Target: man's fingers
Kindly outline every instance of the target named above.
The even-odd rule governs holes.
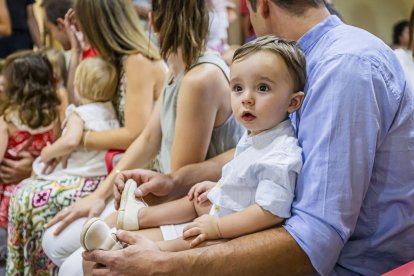
[[[143,173],[147,173],[147,170],[141,169],[136,169],[132,170],[128,170],[122,171],[120,173],[125,181],[128,179],[132,179],[137,182],[138,186],[139,185],[143,182],[141,177]]]
[[[106,266],[108,258],[116,252],[114,251],[94,250],[92,251],[84,251],[82,254],[83,258],[87,261],[98,263],[102,264]]]
[[[99,266],[99,265],[95,267],[94,267],[92,271],[92,276],[105,276],[112,275],[112,274],[109,269],[103,266]]]
[[[156,191],[157,187],[157,183],[148,182],[141,185],[136,189],[135,194],[138,197],[143,197],[147,195],[152,192]]]
[[[140,237],[134,234],[133,232],[121,230],[118,230],[116,234],[117,239],[120,241],[129,245],[131,245],[135,244],[139,241]]]

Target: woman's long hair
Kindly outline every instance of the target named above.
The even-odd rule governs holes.
[[[74,4],[74,9],[76,14],[76,18],[79,23],[82,30],[92,47],[97,50],[102,57],[107,58],[114,63],[118,68],[120,59],[123,55],[127,55],[140,53],[150,59],[155,60],[160,60],[160,55],[156,47],[149,41],[140,25],[139,19],[130,0],[76,0]]]
[[[19,118],[22,123],[33,129],[48,126],[55,121],[58,115],[57,107],[60,103],[52,83],[53,75],[52,68],[46,57],[40,54],[33,53],[23,55],[12,60],[7,60],[4,71],[4,76],[6,81],[5,88],[6,103],[0,112],[0,114],[3,114],[6,121],[9,121],[8,116],[13,112],[17,112]]]
[[[158,33],[161,56],[166,59],[171,53],[176,53],[180,47],[183,57],[187,70],[195,63],[206,47],[208,35],[209,16],[207,4],[205,0],[153,0],[153,23],[155,30]]]

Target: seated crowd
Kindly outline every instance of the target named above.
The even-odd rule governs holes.
[[[0,227],[7,230],[6,275],[240,275],[306,275],[315,273],[325,275],[379,275],[414,260],[414,92],[406,65],[401,66],[399,51],[394,52],[374,35],[343,23],[339,17],[331,14],[324,0],[247,0],[245,4],[256,37],[233,51],[227,44],[227,9],[233,8],[226,1],[170,0],[135,1],[127,0],[43,0],[42,7],[46,28],[70,55],[67,66],[63,52],[52,48],[12,52],[0,64]]]

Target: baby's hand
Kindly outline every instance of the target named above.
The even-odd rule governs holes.
[[[183,230],[183,238],[186,239],[193,237],[195,237],[190,244],[191,248],[196,246],[207,240],[216,240],[222,238],[219,228],[218,224],[219,218],[211,215],[203,215],[187,225]]]
[[[202,182],[201,182],[193,186],[188,193],[188,196],[190,201],[195,199],[198,203],[202,203],[208,200],[207,195],[210,189],[212,189],[216,184],[216,182],[206,181]]]

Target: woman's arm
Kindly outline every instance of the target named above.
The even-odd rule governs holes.
[[[7,124],[4,120],[4,118],[2,115],[0,118],[0,138],[1,136],[0,143],[0,163],[1,163],[4,157],[5,153],[7,149],[8,143],[8,137],[9,137],[8,133],[8,129]]]
[[[154,106],[154,95],[160,73],[166,75],[162,68],[156,65],[150,60],[139,54],[131,55],[126,59],[125,68],[126,80],[127,80],[125,104],[125,123],[124,127],[107,131],[89,133],[86,147],[89,149],[101,150],[116,149],[126,150],[143,130],[150,118],[152,110]]]
[[[157,102],[150,119],[142,134],[135,140],[127,150],[111,173],[108,176],[102,184],[101,183],[95,192],[97,196],[107,199],[113,196],[113,184],[116,176],[116,172],[119,171],[137,168],[144,168],[156,155],[160,148],[162,136],[160,121],[160,112],[162,97],[162,95]]]
[[[71,153],[79,146],[83,132],[84,124],[81,118],[75,113],[74,113],[69,116],[66,126],[66,131],[63,136],[60,137],[56,142],[51,145],[46,146],[41,153],[41,160],[44,164],[55,158],[67,155]]]
[[[12,32],[11,25],[10,17],[7,5],[6,0],[0,0],[0,36],[7,36],[11,35]]]
[[[39,28],[36,17],[35,16],[33,8],[33,4],[27,6],[27,22],[32,39],[36,47],[41,48],[42,46],[42,42],[41,40]]]
[[[210,64],[202,64],[190,70],[183,79],[178,98],[177,107],[177,115],[175,133],[171,154],[171,171],[173,172],[186,165],[200,162],[205,160],[213,129],[217,122],[218,113],[223,101],[227,101],[229,107],[228,116],[230,113],[230,98],[223,98],[223,92],[228,86],[226,78],[217,66]]]

